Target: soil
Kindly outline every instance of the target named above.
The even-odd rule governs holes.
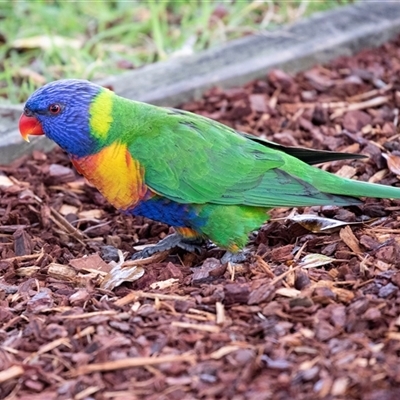
[[[165,237],[173,228],[141,218],[127,217],[117,212],[74,170],[65,154],[58,150],[48,154],[36,152],[0,169],[0,399],[19,399],[343,399],[387,400],[400,398],[400,201],[368,199],[360,206],[275,209],[270,220],[249,241],[250,259],[241,265],[221,264],[222,251],[208,245],[199,255],[175,250],[138,262],[127,261],[134,250]],[[294,77],[278,69],[243,87],[226,90],[213,88],[200,100],[181,107],[218,120],[242,131],[253,133],[285,145],[366,154],[370,158],[351,161],[336,161],[323,165],[324,169],[350,178],[399,186],[400,164],[399,128],[400,84],[400,38],[377,49],[363,51],[356,56],[340,58],[328,65],[315,67]]]

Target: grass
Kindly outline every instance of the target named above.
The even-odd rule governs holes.
[[[270,29],[278,25],[293,21],[314,12],[351,2],[346,0],[307,1],[303,0],[283,1],[213,1],[199,0],[129,1],[117,0],[109,1],[23,0],[0,0],[0,100],[15,103],[23,102],[34,89],[49,81],[62,78],[72,78],[97,79],[161,60],[186,55],[262,29]]]

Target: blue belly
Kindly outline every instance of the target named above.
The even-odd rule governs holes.
[[[133,209],[127,212],[136,216],[141,216],[176,227],[190,227],[194,229],[200,227],[205,224],[198,216],[194,206],[189,204],[181,204],[158,196],[142,201]]]

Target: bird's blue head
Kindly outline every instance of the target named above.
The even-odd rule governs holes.
[[[45,135],[56,143],[70,155],[80,157],[95,153],[99,147],[99,140],[93,133],[91,127],[91,112],[92,106],[99,94],[107,89],[84,80],[67,79],[52,82],[42,87],[33,93],[27,101],[19,123],[19,127],[22,137],[27,141],[29,135]]]

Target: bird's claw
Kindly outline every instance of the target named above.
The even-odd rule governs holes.
[[[179,243],[178,243],[176,247],[178,247],[188,252],[197,253],[195,254],[200,254],[202,250],[202,246],[196,242],[183,241]]]
[[[166,237],[157,243],[156,245],[147,247],[140,251],[134,254],[130,259],[135,260],[149,257],[156,253],[172,249],[172,248],[177,247],[189,252],[195,252],[200,254],[202,249],[201,245],[202,241],[201,242],[194,240],[189,240],[176,233]]]
[[[131,256],[131,260],[135,260],[147,258],[151,256],[156,253],[157,253],[157,250],[152,251],[154,246],[150,246],[145,248],[144,249],[139,251]],[[160,251],[162,251],[161,249]]]
[[[225,263],[229,262],[233,264],[238,264],[243,263],[247,259],[251,252],[247,251],[243,251],[236,253],[234,253],[227,251],[223,256],[221,259],[221,264],[225,264]]]

